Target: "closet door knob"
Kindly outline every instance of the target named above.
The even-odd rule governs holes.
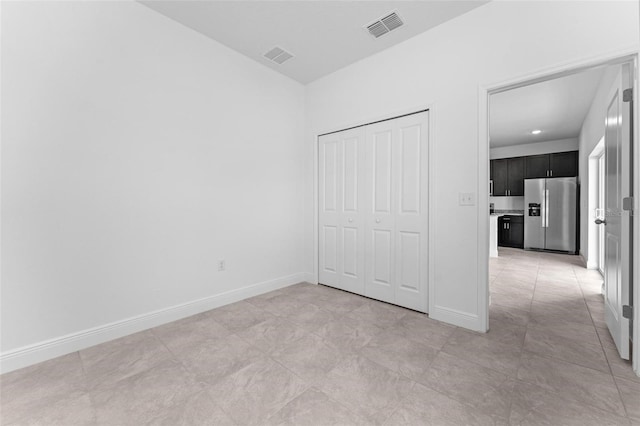
[[[376,223],[380,223],[380,219],[376,219]]]
[[[349,223],[353,222],[353,220],[354,219],[350,218],[348,220]]]

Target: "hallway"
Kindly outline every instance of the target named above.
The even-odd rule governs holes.
[[[633,373],[630,362],[620,359],[604,320],[603,297],[601,293],[602,277],[599,272],[585,269],[577,256],[500,248],[499,257],[490,259],[490,285],[491,297],[489,338],[520,344],[522,349],[517,376],[517,380],[538,385],[537,392],[548,391],[539,395],[542,403],[536,417],[527,420],[543,424],[543,416],[551,424],[595,423],[579,416],[596,407],[615,413],[628,416],[633,424],[640,422],[640,378]],[[519,415],[521,409],[518,397],[514,397],[511,412],[512,423],[529,422]],[[575,409],[575,418],[570,414]]]

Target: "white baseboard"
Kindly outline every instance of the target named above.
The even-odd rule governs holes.
[[[579,256],[583,265],[587,269],[597,269],[598,266],[596,262],[594,261],[587,261],[582,252],[581,253],[580,251]]]
[[[309,281],[306,273],[300,273],[251,285],[223,293],[188,302],[85,330],[12,350],[0,354],[0,374],[18,369],[102,343],[108,341],[206,311],[304,281]]]
[[[474,331],[485,332],[486,330],[482,329],[480,319],[478,316],[439,306],[434,306],[430,308],[429,316],[430,318],[450,324],[469,329]]]

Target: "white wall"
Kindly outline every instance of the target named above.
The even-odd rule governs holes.
[[[490,159],[495,159],[516,157],[551,153],[571,151],[575,151],[579,149],[579,143],[578,138],[569,138],[567,139],[553,140],[527,144],[499,147],[494,147],[490,148]]]
[[[303,160],[304,87],[297,83],[135,2],[2,2],[2,250],[1,349],[4,355],[55,339],[256,284],[284,285],[304,278],[303,198],[305,173]],[[226,258],[227,272],[217,272],[217,259]]]
[[[594,217],[593,211],[589,209],[589,196],[595,196],[597,188],[595,188],[596,181],[591,178],[589,171],[589,157],[599,141],[603,138],[605,130],[605,124],[606,110],[609,99],[607,99],[616,77],[621,68],[620,65],[607,67],[602,77],[590,108],[583,124],[579,137],[580,151],[579,159],[580,187],[580,228],[581,254],[590,267],[595,267],[597,252],[594,238],[588,239],[589,234],[595,235],[597,226],[593,222]]]
[[[486,288],[486,276],[478,273],[486,267],[478,264],[479,219],[489,212],[458,205],[458,193],[478,191],[479,86],[489,86],[571,62],[584,60],[638,46],[638,2],[527,2],[492,2],[385,51],[361,61],[308,85],[307,90],[308,125],[307,130],[307,217],[311,218],[315,208],[313,196],[315,156],[315,136],[320,133],[398,113],[430,104],[434,121],[432,146],[434,187],[432,197],[434,201],[433,251],[434,265],[430,314],[435,318],[478,329],[484,329],[486,304],[479,289]],[[314,250],[314,222],[307,225],[308,248]]]

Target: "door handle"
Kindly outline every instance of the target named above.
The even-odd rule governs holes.
[[[348,220],[349,223],[353,222],[353,220],[354,219],[350,218]]]
[[[595,224],[599,225],[603,224],[606,225],[606,220],[596,219],[595,222]]]
[[[549,190],[545,190],[544,192],[545,204],[545,227],[549,228]]]
[[[380,223],[381,220],[380,219],[376,219],[376,223]]]

